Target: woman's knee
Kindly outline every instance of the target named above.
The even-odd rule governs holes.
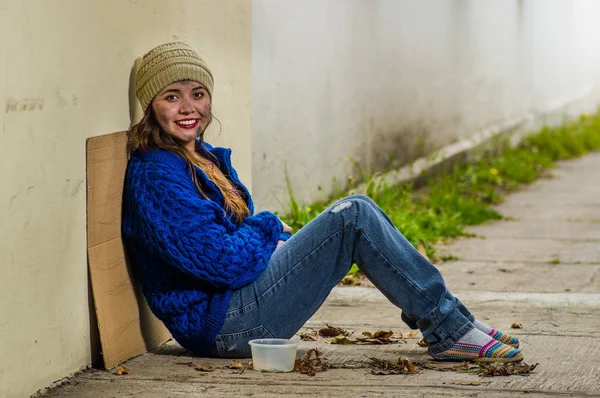
[[[342,200],[350,200],[359,201],[365,202],[372,206],[377,206],[375,202],[369,197],[365,195],[361,194],[355,194],[347,197]]]
[[[340,214],[346,210],[353,210],[357,216],[375,212],[377,208],[376,204],[368,197],[364,195],[357,194],[346,197],[338,201],[331,206],[330,211],[333,214]]]

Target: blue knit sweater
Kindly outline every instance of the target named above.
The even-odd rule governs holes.
[[[253,282],[265,268],[280,239],[285,240],[290,236],[282,232],[282,225],[277,216],[269,211],[246,217],[239,226],[223,210],[224,199],[218,188],[201,169],[194,168],[200,183],[210,200],[201,196],[193,182],[184,158],[165,150],[142,151],[134,150],[127,166],[123,196],[122,235],[127,253],[141,282],[146,299],[152,311],[166,326],[177,341],[184,347],[200,355],[209,355],[216,336],[223,324],[229,300],[233,291]],[[197,147],[199,151],[210,151],[216,158],[220,168],[246,200],[252,214],[253,204],[250,194],[231,165],[231,149],[211,147],[206,143]]]

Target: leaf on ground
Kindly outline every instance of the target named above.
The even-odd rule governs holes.
[[[248,368],[249,370],[253,370],[254,368],[253,362],[252,360],[248,362]]]
[[[531,365],[521,362],[510,362],[506,363],[490,363],[480,364],[480,376],[483,377],[505,376],[516,375],[523,375],[528,374],[534,370],[539,365],[538,363]]]
[[[518,323],[516,322],[511,324],[511,328],[516,329],[523,329],[523,325],[522,323]]]
[[[128,375],[130,372],[129,368],[125,366],[119,366],[114,374],[118,376],[123,375]]]
[[[423,340],[425,339],[421,339],[417,344],[421,347],[428,347],[429,345],[428,343]]]
[[[306,341],[317,341],[319,336],[319,332],[317,331],[311,331],[313,332],[304,333],[299,335],[301,340]]]
[[[370,344],[379,345],[392,344],[395,342],[391,340],[386,338],[382,339],[368,338],[357,338],[357,342]]]
[[[205,364],[201,364],[195,367],[195,370],[202,372],[213,372],[216,368],[215,366],[209,363],[203,363]]]
[[[401,339],[403,337],[394,337],[394,333],[391,331],[377,331],[373,333],[367,331],[362,333],[365,337],[357,338],[357,341],[362,343],[375,344],[379,345],[382,344],[389,344],[400,343],[399,338]]]
[[[361,280],[357,277],[354,275],[346,275],[340,282],[341,285],[347,285],[345,286],[351,285],[356,286],[361,285]]]
[[[228,367],[231,369],[243,369],[244,367],[244,366],[241,361],[237,360],[233,360],[233,361]]]
[[[316,348],[308,350],[302,359],[296,359],[294,367],[294,372],[297,372],[311,376],[313,376],[317,373],[325,371],[327,369],[327,365],[324,358],[321,357],[322,353]],[[314,353],[315,358],[312,357]]]
[[[480,368],[478,364],[472,362],[466,361],[462,362],[458,364],[450,362],[445,362],[427,361],[429,362],[417,363],[421,368],[439,371],[445,372],[447,371],[451,371],[463,373],[478,373]]]
[[[404,339],[411,339],[419,336],[419,332],[417,331],[412,331],[402,335]]]
[[[368,357],[371,361],[371,373],[375,375],[382,375],[405,374],[416,374],[417,370],[410,360],[406,358],[399,357],[396,363],[394,363],[391,361],[372,357]]]
[[[356,342],[357,341],[348,339],[346,336],[340,335],[332,339],[330,343],[333,344],[356,344]]]
[[[378,331],[373,334],[373,338],[380,339],[386,339],[392,336],[394,332],[390,331]]]
[[[326,324],[326,328],[323,328],[319,330],[319,334],[324,337],[335,337],[341,335],[346,335],[348,334],[346,330]]]
[[[483,377],[518,375],[528,374],[534,370],[539,364],[530,365],[522,362],[514,362],[502,363],[498,362],[490,363],[477,363],[465,361],[458,364],[454,364],[449,362],[440,362],[431,361],[427,362],[416,364],[421,368],[445,372],[450,371],[462,373],[476,373]]]

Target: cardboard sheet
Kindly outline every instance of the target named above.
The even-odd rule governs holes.
[[[123,184],[127,161],[127,137],[125,131],[87,139],[87,233],[89,270],[100,337],[104,367],[109,369],[133,357],[146,352],[167,341],[171,336],[165,327],[151,312],[142,294],[140,285],[135,282],[131,268],[127,265],[121,239],[121,211]]]

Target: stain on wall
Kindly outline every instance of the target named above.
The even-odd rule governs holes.
[[[40,111],[44,109],[44,98],[24,98],[22,99],[8,98],[6,104],[5,113],[14,112],[22,112],[29,111],[27,112],[36,111]]]

